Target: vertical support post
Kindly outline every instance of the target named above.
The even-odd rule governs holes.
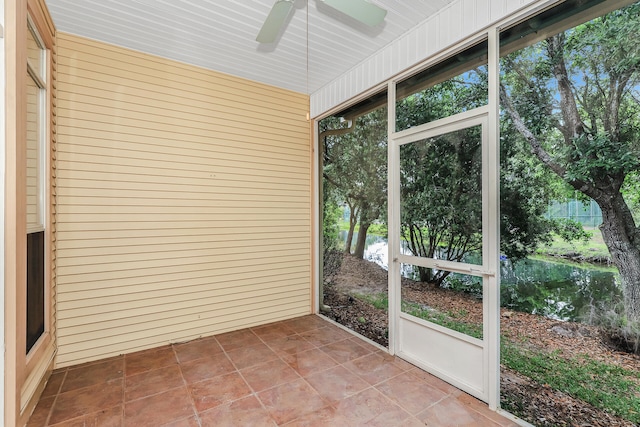
[[[388,294],[389,348],[390,354],[396,354],[399,350],[399,328],[398,321],[401,303],[400,272],[398,259],[400,244],[400,208],[399,185],[400,174],[399,169],[399,147],[394,138],[396,127],[396,83],[392,79],[388,84],[387,92],[388,128],[388,169],[388,184],[387,188],[388,210]]]
[[[485,279],[487,283],[485,295],[488,304],[485,311],[485,327],[488,331],[486,345],[488,349],[488,370],[487,375],[489,380],[488,389],[489,406],[493,411],[499,407],[500,385],[500,221],[500,178],[499,89],[499,29],[493,26],[488,33],[488,80],[489,100],[487,154],[488,163],[485,169],[488,199],[486,205],[488,221],[486,231],[486,262],[489,270],[496,273]]]
[[[312,178],[312,192],[313,196],[311,209],[314,214],[313,216],[312,233],[313,235],[311,252],[313,255],[312,263],[313,279],[312,313],[316,314],[320,313],[320,309],[323,305],[323,266],[322,262],[324,245],[323,240],[322,226],[323,222],[322,197],[322,152],[320,145],[318,131],[318,120],[310,120],[312,143],[311,151],[312,169]]]

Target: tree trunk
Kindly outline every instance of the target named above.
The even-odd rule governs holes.
[[[349,204],[350,209],[349,228],[347,236],[345,243],[345,253],[349,254],[351,253],[351,249],[354,231],[355,227],[357,223],[357,216],[356,209]]]
[[[625,313],[629,321],[640,321],[640,231],[636,227],[631,213],[621,194],[617,192],[615,196],[602,200],[596,200],[602,210],[603,222],[600,227],[604,241],[607,246],[613,261],[619,271],[622,282],[624,299]]]
[[[419,278],[420,282],[428,283],[432,283],[433,279],[433,270],[434,269],[425,267],[419,266],[418,267]]]
[[[364,258],[364,252],[366,244],[367,231],[371,224],[369,223],[361,223],[358,233],[355,251],[354,252],[354,256],[361,259]]]

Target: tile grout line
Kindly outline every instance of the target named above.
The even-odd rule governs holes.
[[[248,382],[236,364],[228,354],[228,351],[232,351],[244,348],[240,346],[238,349],[226,350],[214,334],[213,337],[221,349],[222,352],[234,368],[237,373],[252,393],[208,409],[206,410],[209,411],[224,405],[233,403],[246,398],[252,396],[256,399],[262,408],[269,416],[275,425],[277,424],[259,397],[257,392]],[[251,328],[246,328],[272,351],[273,351],[262,339],[261,337],[256,334]],[[244,368],[247,369],[255,366],[259,366],[260,364],[255,365]],[[278,357],[280,356],[276,353]]]
[[[307,351],[319,350],[335,362],[339,364],[338,365],[317,371],[312,374],[321,373],[340,365],[340,362],[332,358],[321,350],[321,348],[301,335],[301,333],[310,332],[314,330],[325,328],[321,327],[319,328],[311,329],[307,331],[297,332],[290,328],[295,333],[282,337],[285,338],[295,335],[299,337],[313,346],[313,348],[304,351]],[[299,377],[298,379],[288,382],[290,383],[302,379],[306,385],[310,387],[320,398],[325,404],[319,410],[329,407],[336,409],[332,402],[323,397],[316,388],[311,385],[307,380],[306,377],[294,369]],[[280,360],[293,369],[287,361],[283,359],[280,353],[273,349],[262,337],[258,336],[259,339],[272,351],[273,351]],[[291,423],[300,417],[287,421],[283,424],[279,424],[274,420],[275,424],[279,426]],[[270,390],[284,384],[280,384],[262,391]],[[257,397],[262,406],[264,407],[264,405],[259,397]],[[303,417],[309,414],[305,414],[300,416]]]
[[[171,346],[178,368],[184,386],[188,394],[192,409],[194,413],[197,424],[201,427],[202,425],[199,412],[197,410],[194,399],[183,372],[182,368],[182,364],[181,364],[174,344],[171,344]],[[188,417],[184,418],[188,420]]]
[[[53,397],[53,401],[48,413],[48,414],[45,420],[44,427],[48,426],[54,409],[59,396],[62,389],[63,385],[66,380],[68,373],[69,369],[65,367],[65,371],[61,382],[56,393],[55,393]]]

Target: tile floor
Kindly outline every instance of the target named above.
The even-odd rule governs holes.
[[[311,315],[295,319],[145,351],[57,370],[53,373],[27,426],[251,426],[408,426],[516,426],[512,422],[489,410],[484,404],[408,363],[386,353],[319,317]]]

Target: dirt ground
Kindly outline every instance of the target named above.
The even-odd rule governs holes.
[[[333,259],[333,266],[325,267],[324,303],[331,308],[325,315],[384,346],[388,346],[388,321],[386,312],[351,296],[355,294],[375,295],[387,293],[387,272],[376,264],[347,255],[340,254],[343,260]],[[562,322],[535,315],[501,309],[501,335],[525,343],[532,348],[543,349],[550,352],[555,351],[567,358],[586,354],[594,359],[616,364],[631,370],[640,371],[640,357],[613,349],[604,339],[597,327],[571,322]],[[611,415],[588,404],[502,367],[501,388],[502,399],[519,408],[523,417],[533,424],[541,426],[589,426],[598,427],[621,426],[634,426],[634,424]],[[434,287],[430,285],[403,279],[402,286],[403,300],[407,300],[445,312],[455,312],[457,321],[473,324],[482,324],[482,303],[472,296]]]

